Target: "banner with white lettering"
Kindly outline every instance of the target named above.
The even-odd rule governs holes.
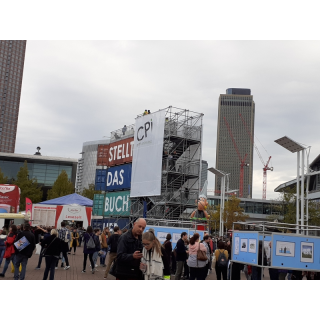
[[[163,142],[166,110],[162,110],[157,112],[142,116],[136,119],[135,126],[134,146],[132,168],[131,188],[130,197],[152,196],[161,195],[162,164]]]

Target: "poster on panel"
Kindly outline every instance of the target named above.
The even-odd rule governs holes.
[[[137,118],[135,123],[134,150],[133,154],[132,171],[131,190],[130,197],[152,196],[161,195],[162,160],[164,129],[166,110],[162,110],[160,111]]]

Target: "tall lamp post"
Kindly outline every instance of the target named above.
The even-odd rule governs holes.
[[[221,186],[220,205],[220,219],[219,236],[223,236],[223,229],[224,227],[223,216],[225,201],[225,187],[226,177],[228,174],[222,171],[212,167],[207,169],[209,171],[216,175],[216,176],[221,178]]]
[[[300,222],[301,228],[303,228],[304,222],[304,171],[305,149],[308,149],[307,148],[298,143],[286,136],[283,137],[278,139],[273,142],[275,142],[286,149],[293,153],[297,153],[297,166],[296,197],[296,222],[297,226],[296,228],[296,232],[299,233],[299,220]],[[301,153],[301,219],[299,219],[299,191],[300,169],[300,151]]]

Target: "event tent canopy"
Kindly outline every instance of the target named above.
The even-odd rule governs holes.
[[[40,204],[53,205],[79,205],[83,206],[92,207],[93,205],[93,201],[90,199],[82,196],[76,193],[72,194],[57,198],[38,203]]]

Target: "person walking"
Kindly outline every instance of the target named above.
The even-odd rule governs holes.
[[[41,229],[43,230],[43,235],[40,236],[40,240],[39,244],[41,245],[41,248],[43,248],[42,245],[43,241],[47,239],[47,238],[51,236],[50,235],[51,229],[49,228],[45,229]],[[38,262],[38,264],[36,268],[34,269],[39,270],[41,267],[41,265],[43,257],[40,252]]]
[[[93,261],[94,263],[93,268],[94,268],[96,272],[97,270],[96,268],[98,267],[97,262],[98,256],[101,249],[101,245],[100,240],[101,230],[98,228],[93,230],[95,235],[94,239],[96,247],[95,249],[96,249],[93,255]],[[91,266],[92,268],[92,265]]]
[[[106,228],[104,228],[102,233],[100,237],[101,237],[101,250],[106,253],[105,254],[104,257],[102,254],[100,257],[100,266],[105,267],[106,267],[105,261],[106,261],[107,254],[108,250],[108,245],[107,241],[109,237],[109,230],[106,226]]]
[[[181,280],[183,269],[184,264],[187,259],[187,257],[188,251],[187,251],[185,246],[185,242],[188,238],[188,234],[186,232],[182,232],[181,234],[181,238],[178,241],[176,247],[176,267],[175,280]]]
[[[143,247],[142,256],[140,264],[140,270],[142,271],[145,280],[163,280],[165,275],[170,276],[170,269],[166,255],[166,252],[159,241],[155,236],[154,232],[149,230],[148,232],[143,233],[142,238],[142,243]]]
[[[210,243],[210,239],[209,235],[205,235],[203,239],[203,243],[206,249],[206,253],[207,257],[208,260],[206,265],[203,271],[204,271],[204,278],[205,280],[208,275],[208,273],[210,269],[211,254]]]
[[[66,227],[66,225],[64,221],[61,222],[61,227],[58,231],[58,236],[62,241],[63,242],[62,246],[62,250],[61,252],[63,257],[66,264],[65,268],[63,269],[68,270],[70,267],[69,262],[67,254],[69,251],[69,243],[71,240],[71,236],[69,231]],[[63,261],[62,260],[61,267],[64,267]]]
[[[142,234],[146,226],[146,222],[144,218],[139,218],[134,222],[132,230],[131,228],[119,238],[118,246],[117,251],[117,255],[115,269],[116,278],[119,280],[142,280],[142,273],[140,269],[140,261],[142,257]]]
[[[78,239],[79,243],[79,247],[81,247],[81,244],[83,240],[83,234],[84,232],[82,228],[79,228],[78,231],[79,237],[79,241]]]
[[[198,233],[194,233],[189,242],[189,257],[187,261],[190,271],[190,280],[205,280],[205,276],[206,266],[208,259],[204,261],[198,259],[198,251],[202,251],[206,256],[207,250],[204,244],[199,242],[200,237]]]
[[[110,251],[109,251],[107,256],[108,260],[107,261],[106,270],[104,275],[104,279],[107,279],[110,268],[117,256],[117,251],[118,243],[120,236],[119,231],[120,231],[118,226],[115,226],[113,235],[110,236],[107,241],[107,246],[110,246]]]
[[[9,233],[7,238],[5,242],[6,249],[3,257],[5,260],[5,262],[2,273],[1,272],[0,277],[4,277],[7,270],[9,266],[10,262],[14,263],[15,256],[14,243],[17,236],[17,229],[16,225],[11,225],[11,227],[9,229]]]
[[[26,247],[19,251],[15,246],[15,250],[16,254],[14,261],[14,279],[17,280],[25,280],[26,268],[28,261],[28,260],[32,255],[36,245],[35,237],[33,233],[30,231],[31,227],[29,223],[25,223],[22,232],[18,234],[15,240],[15,242],[25,237],[29,243]],[[20,275],[19,274],[19,267],[21,263],[22,267]]]
[[[89,257],[90,263],[92,267],[91,268],[92,274],[96,273],[95,272],[95,265],[93,259],[93,255],[96,251],[96,249],[95,236],[93,232],[93,228],[90,226],[88,226],[86,233],[85,232],[83,236],[84,240],[84,245],[83,254],[84,252],[83,268],[82,273],[85,273],[86,271],[86,266],[88,255]],[[92,243],[93,240],[93,245]]]
[[[171,240],[171,234],[167,234],[166,239],[162,246],[163,246],[164,250],[165,250],[167,259],[169,266],[171,266],[171,258],[172,248],[172,244],[170,240]]]
[[[216,264],[215,268],[217,279],[217,280],[221,280],[221,274],[223,278],[223,280],[227,280],[228,257],[228,252],[229,251],[225,250],[225,245],[223,241],[219,241],[218,244],[218,250],[217,248],[215,252]]]
[[[50,275],[49,280],[54,280],[55,269],[57,262],[59,259],[60,252],[61,252],[63,247],[63,243],[62,241],[58,236],[58,232],[56,229],[52,229],[50,233],[50,236],[43,240],[42,243],[42,247],[45,251],[44,256],[46,265],[43,277],[43,280],[47,280],[50,271]]]
[[[71,253],[73,247],[74,253],[73,253],[75,256],[77,246],[79,246],[79,240],[78,242],[79,237],[79,233],[78,233],[76,228],[75,227],[72,233],[71,232],[71,236],[70,249],[71,249],[70,251]]]
[[[7,235],[5,230],[0,230],[0,268],[1,266],[5,252],[6,246],[5,247],[5,242],[7,239]]]

